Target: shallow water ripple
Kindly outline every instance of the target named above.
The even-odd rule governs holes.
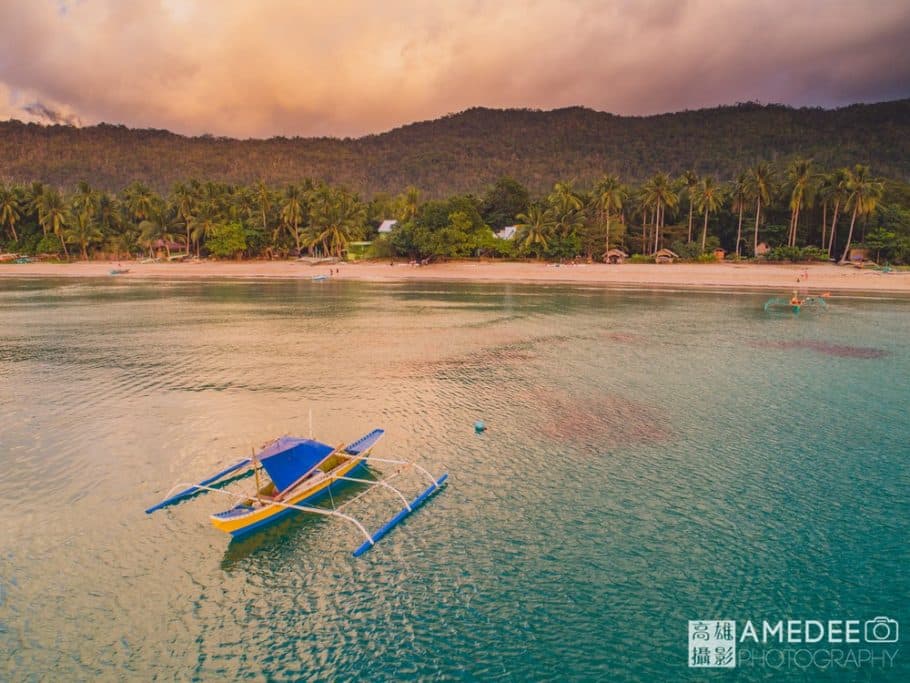
[[[14,504],[0,522],[0,680],[238,680],[697,680],[685,664],[688,619],[870,618],[883,613],[910,625],[908,429],[910,302],[836,299],[826,315],[798,318],[762,314],[763,295],[669,294],[511,285],[312,283],[126,283],[5,280],[0,299],[0,496]],[[324,519],[294,518],[245,540],[230,542],[209,527],[206,516],[228,504],[209,496],[146,517],[142,511],[178,481],[196,481],[280,433],[306,434],[311,410],[317,436],[338,443],[382,425],[388,432],[376,455],[414,457],[434,472],[450,472],[449,487],[360,560],[349,555],[359,541],[354,530]],[[372,529],[398,510],[396,500],[378,494],[353,505]],[[875,672],[874,680],[907,680],[908,658],[896,670]],[[413,495],[427,484],[410,471],[397,481]],[[768,671],[738,671],[741,680],[764,680]],[[791,671],[789,678],[812,681],[819,672]],[[472,433],[478,418],[489,426],[483,436]]]

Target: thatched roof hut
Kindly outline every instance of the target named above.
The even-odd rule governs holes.
[[[628,259],[628,254],[617,248],[613,248],[604,253],[604,262],[610,264],[622,264],[627,257]]]
[[[680,257],[675,253],[668,249],[661,249],[655,253],[654,257],[656,263],[672,263]]]

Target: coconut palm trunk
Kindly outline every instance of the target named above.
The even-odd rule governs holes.
[[[648,254],[648,240],[647,235],[648,215],[649,211],[645,210],[642,217],[642,245],[641,249],[643,254]]]
[[[736,254],[738,258],[740,254],[740,245],[742,237],[742,229],[743,207],[743,203],[740,201],[739,208],[738,229],[737,233],[736,250]]]
[[[605,247],[605,251],[609,251],[610,247],[610,228],[611,216],[609,210],[606,213],[606,226]]]
[[[846,244],[843,254],[839,262],[841,264],[846,263],[850,248],[856,219],[859,207],[858,203],[855,204],[852,216]]]
[[[707,230],[708,222],[708,211],[706,210],[704,214],[704,219],[702,236],[701,243],[701,252],[705,252]]]
[[[753,249],[753,257],[757,256],[758,238],[759,225],[761,212],[761,199],[760,196],[757,200],[756,216],[754,232]]]
[[[828,257],[831,258],[833,252],[838,216],[840,206],[840,202],[839,200],[835,202],[833,217],[831,224],[828,246],[827,245]]]
[[[796,207],[794,208],[791,225],[791,233],[789,242],[789,246],[794,247],[796,246],[798,227],[799,218],[801,201],[798,201]]]
[[[663,207],[662,202],[658,202],[657,209],[657,214],[654,235],[654,241],[652,253],[656,253],[659,248],[660,231],[663,224]]]
[[[688,242],[692,243],[693,214],[693,210],[694,206],[690,195],[690,206],[688,222]]]
[[[821,248],[825,247],[826,240],[827,218],[827,202],[824,202],[823,205],[822,230],[821,243]]]

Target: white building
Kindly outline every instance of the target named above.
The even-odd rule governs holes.
[[[383,220],[377,231],[381,234],[388,234],[392,232],[393,228],[397,225],[398,221],[396,220]]]
[[[493,234],[500,239],[513,239],[517,231],[517,226],[513,225],[514,226],[507,226],[503,228],[499,231]]]

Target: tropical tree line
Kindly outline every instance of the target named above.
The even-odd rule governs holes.
[[[516,180],[503,177],[482,194],[423,200],[421,192],[412,186],[397,195],[378,194],[367,200],[346,189],[311,180],[279,187],[192,181],[175,184],[165,196],[136,181],[117,193],[108,193],[81,182],[66,191],[37,181],[28,185],[0,184],[0,243],[7,252],[56,255],[62,258],[120,258],[137,255],[245,257],[343,256],[352,242],[373,242],[368,253],[378,257],[401,256],[424,259],[481,256],[600,259],[613,247],[647,258],[666,247],[688,258],[700,258],[721,245],[736,258],[754,256],[763,241],[785,256],[846,259],[857,241],[893,262],[910,262],[910,188],[874,177],[866,165],[831,170],[819,169],[810,159],[796,158],[783,165],[760,162],[725,181],[689,170],[676,178],[660,171],[639,185],[628,184],[615,174],[606,174],[588,188],[569,181],[557,182],[545,196],[534,197]],[[377,235],[376,228],[385,218],[399,221],[391,235]],[[517,227],[512,240],[493,235],[507,226]]]

